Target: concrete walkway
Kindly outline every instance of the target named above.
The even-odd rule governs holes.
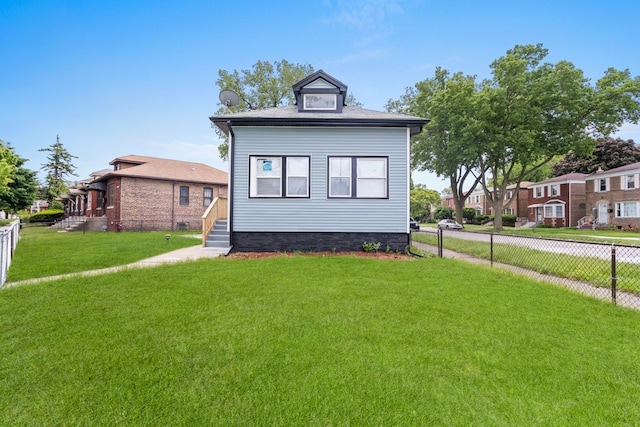
[[[166,264],[189,261],[205,258],[213,258],[225,255],[229,252],[229,248],[223,248],[203,247],[198,245],[169,252],[149,258],[125,265],[60,275],[29,279],[25,280],[5,283],[3,288],[13,287],[28,284],[50,281],[72,277],[76,277],[91,276],[121,271],[127,269],[151,267]]]

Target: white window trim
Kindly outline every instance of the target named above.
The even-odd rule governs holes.
[[[616,202],[615,207],[615,217],[618,218],[636,218],[640,217],[640,202],[636,201],[624,201],[622,202]],[[636,215],[634,216],[628,216],[624,214],[623,204],[624,205],[626,204],[635,204],[635,211]]]
[[[624,190],[636,190],[640,188],[638,184],[638,174],[625,174],[627,175],[622,175],[620,180],[621,184],[621,189]],[[633,178],[634,187],[630,188],[628,188],[629,177]]]
[[[249,173],[250,177],[249,184],[249,198],[310,198],[310,156],[300,156],[252,155],[249,158]],[[301,158],[306,159],[307,172],[306,176],[307,180],[306,194],[289,194],[288,177],[302,177],[305,175],[288,175],[288,170],[287,159],[294,159]],[[268,176],[258,177],[258,164],[259,160],[280,159],[280,171],[279,175]],[[278,190],[278,194],[258,194],[258,179],[271,179],[279,181]],[[283,193],[283,185],[285,193]]]
[[[594,192],[600,193],[603,192],[608,192],[610,188],[610,183],[609,178],[596,178],[594,181]],[[605,180],[605,190],[601,190],[600,185],[601,181]]]
[[[560,188],[560,184],[549,184],[548,189],[548,193],[549,197],[556,197],[561,195]],[[554,195],[553,190],[555,187],[557,190],[557,191]]]
[[[543,198],[544,196],[544,187],[534,187],[533,190],[533,197],[536,198]],[[538,192],[539,190],[540,194],[538,196]]]
[[[565,216],[565,205],[561,203],[554,203],[552,204],[545,204],[543,207],[543,214],[544,218],[564,218]],[[562,209],[562,215],[560,216],[557,215],[557,208],[559,205]],[[552,208],[552,215],[547,215],[547,208]]]
[[[337,95],[328,93],[310,93],[306,94],[303,94],[303,109],[310,111],[335,111],[337,108]],[[323,98],[333,103],[333,106],[321,107],[316,107],[312,106],[310,101],[312,97],[319,98]]]

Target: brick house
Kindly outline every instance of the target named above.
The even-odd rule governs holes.
[[[106,217],[106,226],[108,231],[128,230],[171,230],[180,229],[201,230],[203,213],[215,198],[227,196],[228,180],[227,173],[204,164],[137,155],[129,155],[117,158],[110,162],[114,170],[95,172],[93,180],[85,188],[87,192],[87,207],[84,215],[91,217],[98,216]]]
[[[586,210],[588,219],[596,221],[596,225],[611,224],[620,228],[640,228],[640,162],[605,171],[599,171],[586,177]]]
[[[586,214],[585,191],[585,174],[577,173],[572,173],[530,184],[528,198],[532,204],[528,205],[528,221],[560,228],[565,227],[575,227]]]
[[[517,192],[515,192],[516,184],[507,187],[505,196],[503,202],[503,207],[502,214],[513,215],[519,218],[526,218],[528,214],[529,196],[528,187],[534,183],[526,181],[522,181]],[[484,190],[481,188],[475,190],[466,198],[464,207],[474,209],[478,215],[494,215],[493,209],[486,197]]]

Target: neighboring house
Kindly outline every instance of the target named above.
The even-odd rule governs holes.
[[[43,211],[49,208],[49,203],[45,200],[35,200],[30,207],[30,211],[29,209],[30,214],[31,214]]]
[[[599,171],[586,177],[586,208],[587,220],[596,221],[596,225],[610,224],[621,227],[640,229],[640,162],[605,171]]]
[[[451,194],[447,194],[441,197],[441,206],[445,207],[449,207],[455,210],[455,204],[453,196]]]
[[[348,86],[319,70],[293,85],[297,105],[214,116],[209,119],[229,137],[230,187],[228,225],[230,242],[235,251],[337,250],[361,250],[364,242],[379,242],[393,250],[404,250],[410,241],[409,212],[410,158],[409,137],[419,133],[428,121],[422,118],[345,106]]]
[[[503,201],[503,206],[502,213],[508,215],[514,215],[519,218],[527,218],[529,201],[528,187],[534,183],[523,181],[520,185],[519,189],[515,195],[514,194],[516,188],[515,184],[508,186]],[[473,191],[465,200],[465,208],[473,208],[477,215],[493,215],[494,211],[486,197],[484,190],[481,188]],[[513,198],[507,207],[507,204],[513,196]]]
[[[144,156],[130,155],[116,158],[111,163],[113,170],[93,173],[94,179],[84,187],[87,193],[86,216],[106,216],[106,230],[166,230],[185,229],[200,230],[202,226],[202,215],[215,198],[227,196],[228,180],[227,173],[204,164]]]
[[[531,204],[529,205],[528,220],[534,222],[555,227],[575,227],[586,214],[585,191],[585,174],[577,173],[572,173],[530,184],[529,189],[528,199]]]

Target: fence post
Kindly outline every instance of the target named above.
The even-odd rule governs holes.
[[[438,238],[438,256],[442,258],[443,256],[443,240],[442,229],[438,228],[437,234]]]
[[[494,235],[492,232],[490,235],[490,265],[493,266],[493,260],[494,256],[493,255],[494,248],[493,241]]]
[[[612,244],[611,251],[611,291],[612,303],[616,306],[617,288],[617,284],[616,261],[616,251],[615,244]]]

